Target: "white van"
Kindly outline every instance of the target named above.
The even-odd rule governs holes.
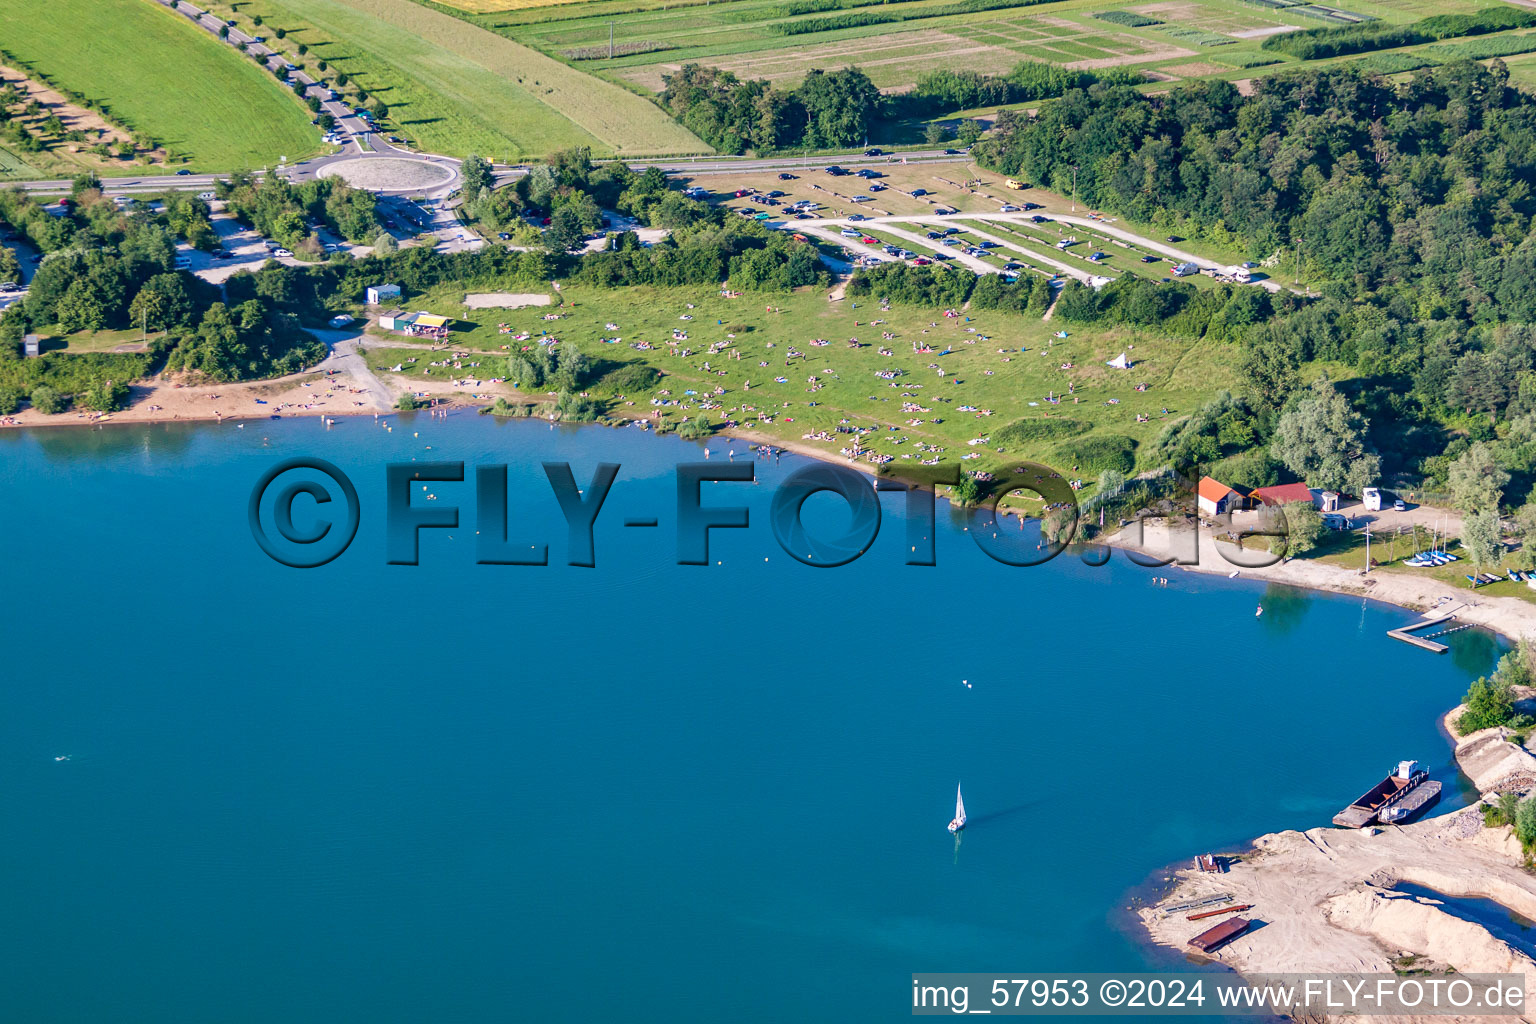
[[[1380,511],[1382,508],[1382,496],[1380,490],[1375,487],[1367,487],[1362,489],[1362,500],[1365,508],[1369,511]]]

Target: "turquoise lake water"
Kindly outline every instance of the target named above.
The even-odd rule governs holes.
[[[1391,607],[1113,561],[1096,569],[1066,555],[1041,568],[1010,568],[984,556],[941,502],[935,567],[907,567],[902,500],[887,495],[880,540],[850,566],[810,569],[780,551],[766,517],[773,486],[803,460],[757,461],[759,484],[707,484],[706,504],[752,506],[750,529],[713,531],[709,567],[676,565],[674,465],[701,459],[702,445],[630,431],[425,415],[320,425],[315,420],[0,433],[0,535],[5,557],[5,713],[0,715],[0,985],[7,1019],[26,1022],[651,1021],[897,1020],[909,1014],[910,972],[1176,969],[1183,958],[1144,948],[1124,909],[1166,865],[1276,829],[1318,826],[1402,758],[1418,758],[1449,784],[1442,811],[1465,800],[1436,719],[1498,655],[1494,637],[1468,630],[1439,658],[1384,637],[1411,615]],[[386,565],[383,465],[417,459],[511,464],[512,539],[549,544],[550,567],[476,566],[474,484],[432,483],[417,505],[462,508],[460,529],[423,531],[419,567]],[[255,480],[282,458],[325,457],[356,480],[364,511],[352,548],[319,570],[288,569],[260,553],[245,522]],[[539,462],[569,461],[583,486],[601,460],[623,466],[596,526],[596,568],[567,567],[565,529]],[[959,847],[944,829],[962,781],[971,822]],[[847,518],[825,494],[806,505],[812,526]],[[743,443],[711,442],[712,464]]]

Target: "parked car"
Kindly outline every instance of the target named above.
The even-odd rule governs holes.
[[[831,165],[825,168],[825,173],[832,176],[843,176],[848,174],[849,172],[837,165]]]
[[[354,321],[354,317],[348,314],[340,314],[331,318],[328,323],[331,328],[341,328],[350,324]]]
[[[273,255],[280,258],[292,258],[293,254],[291,251],[285,248],[279,248],[274,251]]]
[[[1020,208],[1011,204],[1007,204],[1001,207],[1000,212],[1007,213],[1020,212]]]
[[[875,245],[879,244],[878,239],[868,236],[861,237],[861,242],[866,245]]]
[[[863,203],[870,202],[872,197],[865,195],[857,195],[851,198],[851,202],[858,203]]]
[[[205,201],[213,201],[216,197],[215,193],[211,191],[205,191],[197,194],[196,198]]]
[[[1141,257],[1141,263],[1155,263],[1160,262],[1160,257],[1149,255],[1145,255]]]
[[[918,188],[912,190],[909,194],[914,197],[921,197],[929,194],[928,190],[922,188]]]
[[[888,186],[878,183],[874,183],[867,186],[871,192],[880,192],[886,190]]]
[[[913,266],[924,266],[929,265],[933,262],[931,259],[923,257],[917,257],[911,260]]]
[[[778,180],[785,181],[797,180],[798,175],[786,172],[778,174]]]

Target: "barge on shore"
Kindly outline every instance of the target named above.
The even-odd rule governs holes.
[[[1251,920],[1239,917],[1229,919],[1203,932],[1188,940],[1188,945],[1204,953],[1212,952],[1246,932],[1252,925]]]
[[[1429,780],[1428,772],[1411,759],[1399,763],[1395,771],[1333,817],[1333,825],[1349,828],[1364,828],[1380,820],[1385,811],[1389,823],[1398,823],[1408,820],[1438,800],[1441,788],[1440,784]]]

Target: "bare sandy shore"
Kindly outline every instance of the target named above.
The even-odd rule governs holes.
[[[190,384],[174,377],[159,377],[133,385],[129,408],[107,415],[77,409],[47,416],[28,407],[14,416],[0,418],[0,427],[72,426],[105,423],[208,421],[287,417],[356,415],[389,409],[347,373],[315,371],[258,382],[231,384]]]
[[[1536,605],[1516,598],[1486,596],[1406,570],[1378,569],[1365,576],[1356,570],[1300,558],[1254,569],[1237,564],[1258,557],[1240,552],[1232,544],[1218,543],[1216,531],[1205,525],[1196,532],[1183,523],[1172,528],[1163,520],[1146,520],[1138,538],[1136,526],[1130,527],[1106,539],[1111,545],[1161,558],[1176,556],[1187,561],[1198,555],[1198,564],[1178,565],[1178,569],[1227,575],[1237,572],[1242,578],[1367,597],[1417,611],[1455,608],[1456,620],[1483,626],[1513,639],[1536,635]]]
[[[1203,873],[1190,866],[1176,871],[1173,891],[1156,907],[1144,907],[1137,912],[1153,941],[1193,955],[1187,941],[1223,917],[1190,922],[1185,912],[1168,912],[1158,908],[1218,894],[1231,895],[1233,905],[1251,905],[1242,915],[1260,925],[1209,956],[1243,973],[1389,972],[1404,969],[1523,974],[1528,1002],[1536,998],[1536,963],[1482,927],[1444,912],[1441,901],[1393,890],[1400,883],[1410,883],[1450,897],[1477,897],[1492,900],[1523,917],[1536,920],[1536,876],[1526,869],[1522,852],[1509,827],[1485,828],[1477,806],[1409,824],[1359,830],[1327,828],[1275,833],[1255,840],[1251,850],[1229,856],[1226,873]],[[1536,755],[1513,741],[1507,729],[1497,728],[1474,733],[1456,741],[1456,760],[1481,794],[1526,790],[1536,783]],[[1450,733],[1463,708],[1456,708],[1442,722]],[[1452,1017],[1397,1018],[1442,1022]]]

